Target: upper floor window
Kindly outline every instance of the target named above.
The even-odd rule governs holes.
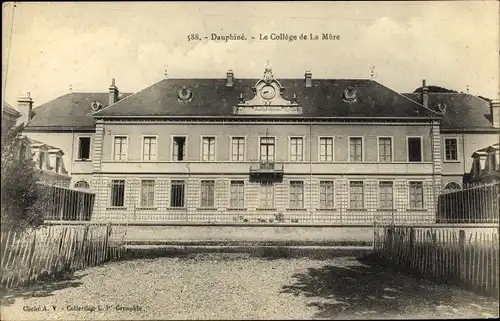
[[[390,137],[379,137],[378,140],[379,161],[380,162],[392,162],[392,138]]]
[[[56,173],[60,173],[61,171],[61,159],[60,157],[56,157],[55,171]]]
[[[232,155],[231,161],[242,161],[244,160],[245,144],[245,138],[243,137],[232,137],[232,143],[231,147]]]
[[[125,136],[115,136],[114,139],[114,160],[126,160],[127,156],[127,137]]]
[[[143,160],[156,160],[157,156],[157,140],[156,136],[145,136],[143,139]]]
[[[215,161],[215,137],[203,137],[202,140],[202,161]]]
[[[79,137],[78,152],[78,159],[82,160],[86,160],[90,159],[90,148],[91,138],[89,137]]]
[[[422,162],[422,141],[421,137],[407,137],[407,143],[408,161],[411,162]]]
[[[333,138],[331,137],[320,137],[319,141],[320,149],[319,153],[320,161],[333,161]]]
[[[445,160],[448,161],[454,161],[458,160],[458,142],[457,138],[445,138]]]
[[[263,161],[269,161],[273,162],[275,158],[275,138],[273,137],[261,137],[260,140],[260,160]]]
[[[39,169],[45,169],[45,162],[46,156],[44,152],[40,151],[39,154],[38,164]]]
[[[363,159],[363,142],[362,137],[350,137],[349,140],[350,151],[349,152],[349,159],[350,161],[361,162]]]
[[[174,161],[182,161],[185,159],[186,151],[186,137],[184,136],[177,136],[173,137],[173,154],[172,156]]]
[[[303,138],[301,137],[291,137],[290,140],[290,161],[303,161]]]

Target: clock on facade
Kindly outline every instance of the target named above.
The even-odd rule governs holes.
[[[261,89],[261,96],[265,99],[270,99],[274,97],[275,95],[275,89],[273,86],[267,85]]]

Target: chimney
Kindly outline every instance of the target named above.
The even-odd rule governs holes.
[[[497,99],[490,101],[490,110],[492,122],[494,127],[500,127],[500,101]]]
[[[19,119],[18,118],[18,123],[24,123],[25,125],[29,123],[30,122],[34,115],[33,108],[33,101],[30,96],[30,92],[28,92],[26,96],[23,96],[19,97],[17,102],[18,104],[18,111],[19,111],[21,115]]]
[[[429,99],[428,95],[429,91],[428,87],[426,85],[426,81],[427,80],[423,79],[422,84],[422,88],[421,97],[422,105],[426,107],[429,107]]]
[[[117,102],[118,100],[119,91],[117,87],[115,85],[115,80],[116,79],[112,78],[112,82],[109,88],[109,105],[111,105]]]
[[[228,87],[232,87],[233,85],[234,78],[234,74],[232,70],[228,70],[227,73],[227,81],[226,86]]]
[[[305,87],[312,87],[312,81],[311,79],[312,75],[311,71],[306,71],[305,74]]]

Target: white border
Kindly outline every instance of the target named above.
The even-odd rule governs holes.
[[[444,163],[455,163],[460,162],[459,140],[458,136],[442,136],[443,138],[442,145],[443,143],[443,157],[442,159]],[[447,139],[452,139],[456,141],[456,144],[457,158],[453,160],[450,160],[446,159],[446,140],[449,140]]]

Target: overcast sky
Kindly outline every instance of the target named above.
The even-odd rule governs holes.
[[[7,79],[4,99],[15,106],[18,96],[30,91],[36,106],[69,92],[70,83],[74,92],[106,92],[114,76],[120,92],[136,92],[164,78],[164,69],[168,64],[168,78],[194,78],[198,77],[223,78],[228,69],[233,69],[235,77],[248,78],[261,77],[268,59],[276,78],[303,78],[305,70],[312,70],[312,78],[370,78],[370,66],[374,65],[375,80],[399,92],[410,92],[421,85],[422,78],[426,78],[429,85],[437,85],[465,92],[468,85],[472,94],[494,97],[499,97],[499,1],[484,1],[422,2],[315,2],[179,3],[137,3],[133,2],[101,3],[18,3],[15,9],[13,26],[11,34],[12,3],[3,3],[3,81]],[[196,33],[209,36],[212,32],[220,34],[235,33],[258,38],[260,33],[314,34],[327,33],[340,36],[340,40],[324,41],[265,41],[255,40],[226,42],[206,41],[188,41],[186,35]],[[4,75],[8,56],[8,78]],[[9,34],[11,42],[9,55]]]

